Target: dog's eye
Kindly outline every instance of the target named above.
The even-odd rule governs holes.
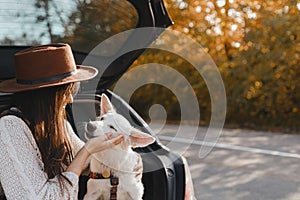
[[[101,117],[100,120],[104,120],[104,117]]]
[[[109,129],[110,128],[117,132],[117,129],[115,128],[111,125],[109,125]]]

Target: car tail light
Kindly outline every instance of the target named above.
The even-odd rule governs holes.
[[[186,185],[185,192],[185,198],[183,199],[188,200],[196,200],[194,193],[194,188],[191,175],[188,164],[185,158],[184,157],[182,158],[184,163],[185,169],[186,184],[184,185]]]

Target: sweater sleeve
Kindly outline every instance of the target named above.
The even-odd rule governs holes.
[[[85,144],[75,133],[72,127],[68,121],[66,121],[66,128],[68,132],[68,138],[71,144],[72,152],[74,156],[75,156],[79,151]],[[91,155],[87,160],[84,166],[84,169],[88,169],[86,168],[88,167],[91,160]]]
[[[40,152],[37,146],[30,130],[23,121],[15,116],[8,115],[1,118],[0,121],[0,179],[2,187],[6,197],[8,200],[38,199],[48,200],[53,199],[59,199],[63,200],[72,199],[70,200],[77,199],[78,185],[78,176],[71,172],[62,172],[69,180],[71,184],[64,180],[63,188],[61,187],[57,176],[50,180],[44,170],[44,165],[42,161]]]

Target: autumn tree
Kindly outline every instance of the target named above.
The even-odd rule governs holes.
[[[253,127],[258,126],[296,128],[299,117],[298,92],[299,88],[297,63],[299,63],[299,33],[300,29],[297,23],[299,20],[299,13],[300,5],[295,1],[250,1],[238,0],[232,1],[228,0],[212,1],[178,1],[169,3],[169,9],[172,14],[178,17],[180,12],[184,18],[176,27],[176,20],[181,20],[175,16],[175,24],[173,28],[188,34],[201,44],[214,59],[222,74],[226,86],[228,102],[228,109],[227,122]]]

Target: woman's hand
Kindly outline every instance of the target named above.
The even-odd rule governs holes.
[[[121,135],[117,136],[119,137],[112,138],[112,135],[113,134],[109,133],[103,136],[98,136],[87,141],[83,148],[80,150],[72,161],[70,165],[67,167],[66,172],[72,172],[79,176],[82,173],[83,167],[87,159],[91,154],[110,148],[118,144],[123,141],[123,136]]]
[[[98,136],[94,138],[88,140],[84,146],[84,148],[89,152],[87,153],[92,154],[112,147],[122,142],[124,139],[123,135],[120,135],[117,137],[112,138],[112,133],[108,133],[102,136]]]
[[[142,178],[143,169],[143,165],[142,161],[141,156],[138,156],[138,160],[136,164],[134,169],[134,173],[137,175],[135,176],[137,180],[137,182],[140,182]]]

